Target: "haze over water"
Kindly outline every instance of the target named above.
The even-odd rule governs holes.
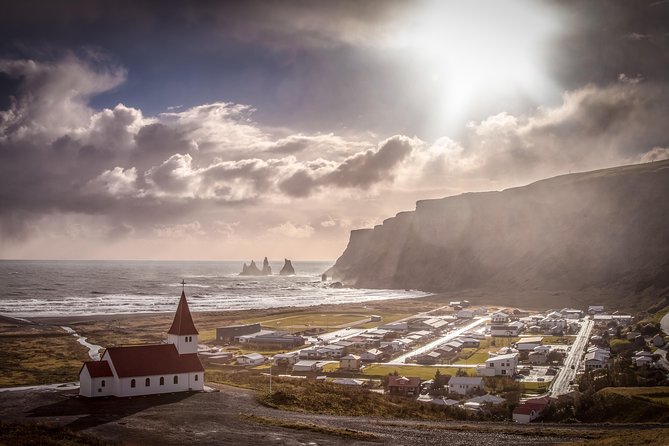
[[[418,297],[426,293],[413,291],[353,289],[349,288],[335,289],[321,282],[320,276],[333,262],[305,262],[293,261],[296,276],[278,276],[284,261],[270,262],[273,272],[273,276],[239,277],[243,261],[31,261],[1,260],[0,265],[0,279],[3,291],[0,295],[0,314],[17,317],[112,314],[125,314],[149,312],[174,312],[180,295],[182,278],[186,281],[186,291],[192,311],[223,311],[285,307],[302,307],[323,304],[352,303],[385,299],[396,299]]]

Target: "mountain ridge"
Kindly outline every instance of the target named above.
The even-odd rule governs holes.
[[[561,302],[582,303],[591,295],[615,305],[649,306],[669,295],[669,160],[624,166],[558,176],[501,191],[473,192],[443,198],[417,201],[415,210],[401,212],[371,229],[352,230],[348,245],[330,272],[334,279],[353,286],[368,288],[408,288],[441,293],[463,293],[481,296],[481,300],[491,300],[492,295],[525,295],[560,296]],[[549,304],[550,298],[541,298],[541,305]]]

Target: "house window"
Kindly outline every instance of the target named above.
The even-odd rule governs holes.
[[[102,389],[99,388],[98,391],[100,393]]]
[[[161,386],[164,385],[164,377],[161,377],[159,383]]]
[[[192,342],[192,336],[189,336],[189,342]]]
[[[506,374],[506,370],[504,368],[502,371],[501,369],[501,374],[504,375]]]
[[[198,381],[198,375],[196,374],[194,378],[195,381]]]
[[[137,380],[133,379],[131,381],[131,388],[135,388],[136,386],[136,381]]]
[[[148,387],[150,386],[150,378],[146,378],[145,381],[145,386]]]
[[[101,383],[101,387],[105,387],[105,380],[102,380]]]
[[[187,335],[184,339],[185,342],[188,342],[188,338]]]
[[[178,376],[174,376],[173,381],[174,384],[178,384]]]

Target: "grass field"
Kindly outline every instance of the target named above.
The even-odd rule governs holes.
[[[389,365],[375,364],[366,367],[362,370],[364,375],[382,377],[387,375],[396,371],[401,375],[408,376],[415,376],[425,380],[434,378],[435,373],[438,369],[443,374],[449,374],[454,376],[459,369],[458,367],[440,365],[430,366]],[[470,376],[476,376],[476,368],[460,368]]]
[[[469,365],[484,364],[489,357],[489,352],[496,352],[503,347],[507,347],[521,339],[518,337],[492,337],[481,341],[479,348],[467,349],[463,349],[459,355],[459,359],[453,362],[453,366],[462,365]]]
[[[606,393],[613,393],[631,398],[664,405],[669,407],[669,386],[660,386],[656,387],[629,387],[607,388],[602,391]]]
[[[77,343],[76,338],[57,327],[14,327],[10,330],[0,332],[0,387],[9,387],[19,385],[25,385],[46,384],[78,380],[78,373],[83,361],[88,359],[88,349]]]

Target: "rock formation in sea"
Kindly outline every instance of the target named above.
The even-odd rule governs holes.
[[[261,275],[271,275],[272,273],[272,271],[267,258],[266,256],[263,261],[263,267],[261,273]]]
[[[251,276],[260,275],[262,274],[260,270],[258,268],[253,260],[252,260],[249,266],[247,266],[245,262],[242,269],[242,271],[239,275],[246,276]]]
[[[669,304],[669,160],[560,176],[501,191],[474,193],[417,202],[415,211],[402,212],[371,229],[352,230],[348,246],[328,274],[333,280],[364,288],[418,289],[466,297],[473,302],[501,303],[508,305],[561,307],[569,305],[583,306],[596,303],[622,308],[647,308]]]
[[[284,265],[280,271],[280,275],[295,275],[295,270],[291,262],[292,261],[288,259],[284,259]]]
[[[263,266],[262,270],[259,269],[253,260],[252,260],[250,265],[248,267],[245,262],[240,275],[245,276],[256,276],[271,275],[272,271],[268,261],[267,257],[265,257],[263,262]]]

